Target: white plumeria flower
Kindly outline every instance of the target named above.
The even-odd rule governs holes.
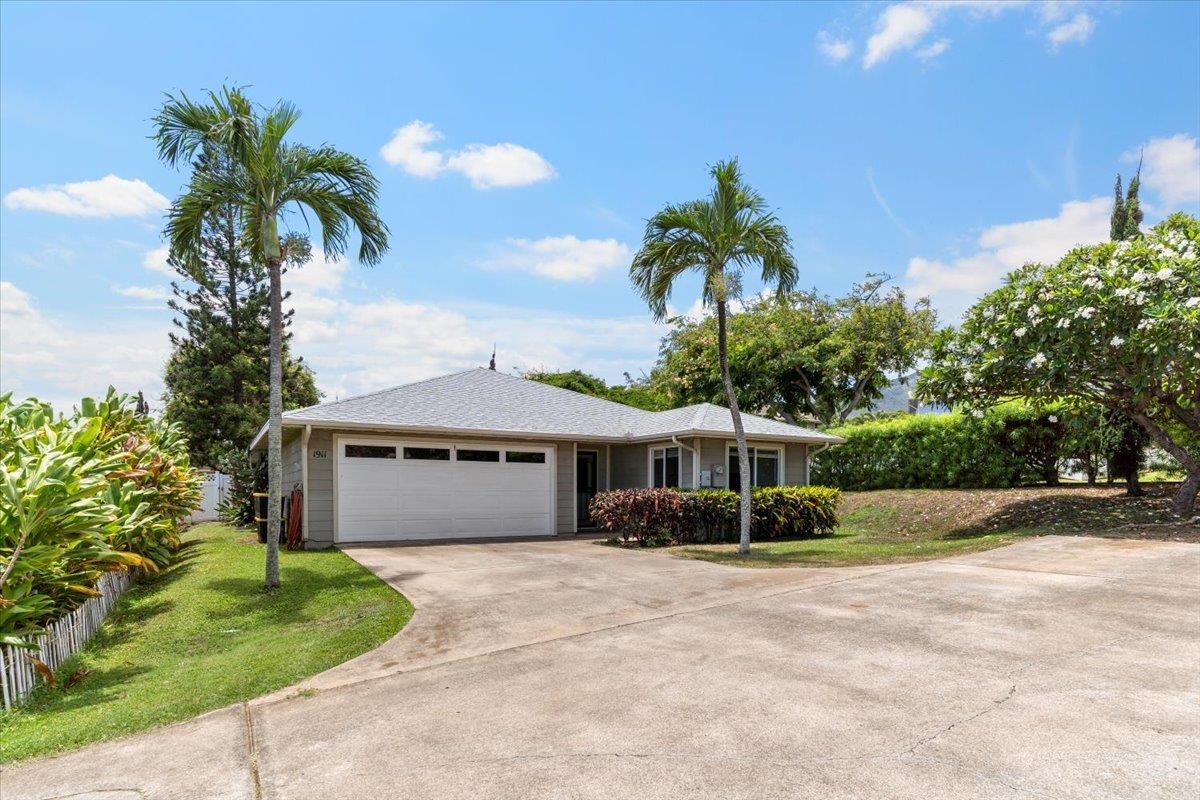
[[[1172,276],[1173,272],[1169,267],[1165,267],[1157,271],[1159,272],[1154,273],[1159,280],[1167,280]]]
[[[1090,319],[1096,312],[1096,308],[1088,306],[1082,309],[1076,314],[1085,319]]]
[[[1034,366],[1040,366],[1046,363],[1047,359],[1045,355],[1041,352],[1037,352],[1030,362]]]
[[[1148,275],[1143,269],[1139,269],[1131,276],[1131,280],[1136,283],[1139,283],[1147,279]]]
[[[1130,287],[1120,287],[1115,290],[1115,295],[1118,297],[1126,297],[1134,290]]]
[[[1119,336],[1114,336],[1110,341],[1110,345],[1114,347],[1118,347],[1124,343],[1125,339]]]
[[[1200,306],[1200,296],[1193,297],[1189,297],[1184,304],[1186,308],[1195,308]]]
[[[1024,327],[1020,327],[1014,331],[1014,335],[1018,338],[1023,338],[1026,334],[1028,330]],[[1198,301],[1200,301],[1200,298],[1192,298]]]

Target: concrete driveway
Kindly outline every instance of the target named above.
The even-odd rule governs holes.
[[[4,799],[82,796],[93,798],[587,798],[1194,798],[1200,783],[1200,545],[1046,537],[990,552],[927,563],[873,568],[748,570],[568,541],[357,549],[347,551],[411,598],[419,609],[410,627],[380,649],[283,693],[141,735],[7,770],[0,776]]]

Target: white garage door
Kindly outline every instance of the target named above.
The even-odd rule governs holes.
[[[553,535],[554,448],[534,445],[452,444],[367,438],[338,440],[337,541],[351,542],[468,537]]]

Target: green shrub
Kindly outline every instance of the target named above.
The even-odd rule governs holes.
[[[900,488],[1004,488],[1035,482],[1056,483],[1060,461],[1070,456],[1066,418],[1071,412],[1063,406],[1036,408],[1016,401],[993,409],[980,416],[959,413],[910,415],[852,425],[828,431],[846,439],[845,443],[821,452],[812,463],[812,480],[848,491]]]
[[[9,395],[0,395],[0,641],[13,644],[96,595],[94,587],[102,572],[135,568],[153,570],[165,564],[178,545],[179,522],[199,504],[199,481],[189,465],[185,444],[177,429],[135,412],[132,399],[111,392],[103,401],[84,399],[71,417],[55,416],[50,406],[31,399],[16,406]]]
[[[739,530],[739,496],[729,490],[624,489],[600,493],[591,501],[590,514],[600,528],[620,535],[626,543],[632,538],[640,545],[654,547],[674,544],[736,541]],[[836,528],[840,493],[837,489],[815,486],[780,486],[753,489],[751,505],[751,538],[758,541],[784,537],[792,538],[829,534]]]

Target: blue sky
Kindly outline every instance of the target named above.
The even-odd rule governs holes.
[[[148,136],[163,93],[242,84],[262,103],[286,97],[304,111],[293,140],[331,143],[368,160],[382,181],[381,211],[392,232],[392,249],[378,268],[319,261],[287,276],[297,314],[295,349],[309,360],[327,397],[343,396],[486,362],[494,340],[501,369],[580,367],[612,379],[651,368],[661,334],[628,284],[627,267],[645,219],[664,203],[698,197],[708,189],[707,164],[732,155],[789,226],[804,285],[839,294],[868,272],[887,272],[914,292],[930,295],[946,321],[1024,260],[1054,258],[1073,244],[1105,238],[1112,179],[1145,147],[1144,194],[1150,222],[1173,210],[1200,211],[1200,3],[981,3],[646,5],[3,4],[0,8],[0,273],[0,386],[64,403],[109,385],[158,396],[170,324],[159,234],[164,202],[176,195],[185,177],[158,164]],[[673,306],[689,311],[698,295],[695,282],[682,284]]]

